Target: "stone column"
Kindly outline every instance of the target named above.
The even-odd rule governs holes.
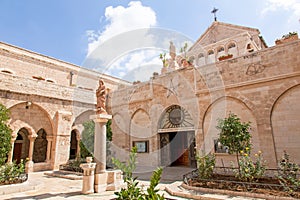
[[[11,138],[11,149],[8,155],[8,161],[6,162],[11,163],[12,163],[14,148],[14,144],[17,137],[17,135],[13,134]]]
[[[46,162],[49,162],[51,158],[51,151],[52,150],[51,146],[52,148],[53,136],[47,136],[47,149]]]
[[[111,115],[103,114],[99,114],[97,115],[91,116],[91,119],[93,119],[95,123],[94,147],[94,158],[96,163],[95,176],[95,192],[97,193],[101,192],[106,191],[107,182],[106,163],[106,124],[108,120],[112,118],[112,116]]]
[[[29,158],[28,162],[26,162],[25,170],[27,174],[28,173],[33,172],[33,163],[34,165],[33,158],[34,142],[37,136],[36,134],[33,134],[28,136],[30,142],[29,147],[29,155],[28,153]]]
[[[94,173],[96,165],[96,163],[91,163],[92,161],[92,157],[87,157],[86,159],[87,163],[84,163],[80,164],[80,166],[83,170],[83,180],[82,193],[85,194],[89,194],[94,193]]]
[[[80,142],[81,136],[80,138],[80,133],[76,132],[77,147],[76,150],[77,151],[76,154],[76,159],[80,158]]]

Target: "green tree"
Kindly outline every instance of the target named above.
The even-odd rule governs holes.
[[[250,131],[250,122],[241,122],[240,118],[236,115],[232,113],[230,113],[228,118],[222,119],[218,119],[218,124],[216,128],[220,130],[219,137],[219,141],[220,141],[222,145],[230,147],[229,148],[229,154],[231,154],[235,153],[237,158],[238,169],[239,167],[240,169],[239,162],[239,158],[238,156],[240,152],[246,153],[250,153],[251,149],[251,135],[249,131]]]
[[[8,124],[9,116],[9,111],[5,106],[0,103],[0,166],[4,165],[6,161],[7,157],[8,154],[11,149],[11,136],[12,130],[9,126]]]
[[[112,135],[113,135],[111,127],[112,120],[111,119],[107,121],[109,122],[106,123],[106,135],[107,141],[112,141]]]
[[[92,156],[92,155],[94,151],[94,139],[95,123],[92,121],[88,121],[83,123],[84,128],[80,142],[80,152],[81,158],[85,158],[88,156]],[[111,125],[112,121],[110,120],[109,119],[106,125],[106,137],[107,141],[112,141],[112,132]]]
[[[82,134],[80,142],[80,152],[81,158],[85,158],[89,156],[92,156],[92,154],[94,151],[94,137],[95,123],[92,121],[88,121],[83,123],[84,129],[82,132]]]

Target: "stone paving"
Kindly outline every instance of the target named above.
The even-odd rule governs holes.
[[[82,186],[82,180],[74,180],[46,175],[47,172],[36,172],[30,174],[27,182],[21,184],[17,184],[9,186],[0,186],[0,199],[20,200],[43,199],[58,199],[83,200],[90,199],[110,200],[116,197],[113,191],[109,191],[101,193],[97,193],[86,195],[81,194]],[[223,195],[211,194],[195,194],[180,187],[180,182],[182,179],[182,175],[194,169],[188,168],[176,167],[164,168],[161,182],[159,185],[160,193],[164,194],[166,198],[174,200],[191,199],[207,199],[212,200],[216,199],[237,200],[249,200],[255,198],[235,197]],[[152,173],[139,173],[140,180],[138,180],[141,186],[145,188],[149,185],[149,181],[145,181]],[[186,194],[185,198],[181,197],[173,196],[165,191],[166,187],[174,193],[184,193]]]

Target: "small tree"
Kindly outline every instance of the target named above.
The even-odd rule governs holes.
[[[11,136],[12,130],[9,126],[8,124],[9,116],[9,111],[5,106],[0,103],[0,166],[4,165],[7,159],[7,156],[9,152],[11,149]]]
[[[218,120],[218,124],[216,128],[220,130],[219,137],[220,142],[225,146],[229,146],[229,154],[231,154],[235,153],[237,158],[238,169],[239,167],[240,169],[239,162],[239,158],[238,156],[240,152],[250,153],[251,149],[251,134],[249,133],[250,129],[250,122],[244,122],[246,123],[241,122],[237,115],[230,113],[228,118]]]

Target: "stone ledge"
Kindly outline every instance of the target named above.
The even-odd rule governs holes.
[[[289,197],[285,197],[269,195],[261,194],[258,193],[244,192],[231,191],[227,190],[215,189],[196,187],[189,186],[185,184],[182,182],[175,182],[165,187],[167,188],[164,189],[170,194],[176,196],[187,198],[198,199],[213,200],[226,199],[230,196],[248,197],[249,198],[275,200],[295,200],[295,198]]]
[[[26,182],[15,184],[4,185],[0,186],[0,195],[5,195],[14,193],[18,193],[33,190],[37,190],[39,188],[38,184],[33,184],[28,182],[28,179]]]

